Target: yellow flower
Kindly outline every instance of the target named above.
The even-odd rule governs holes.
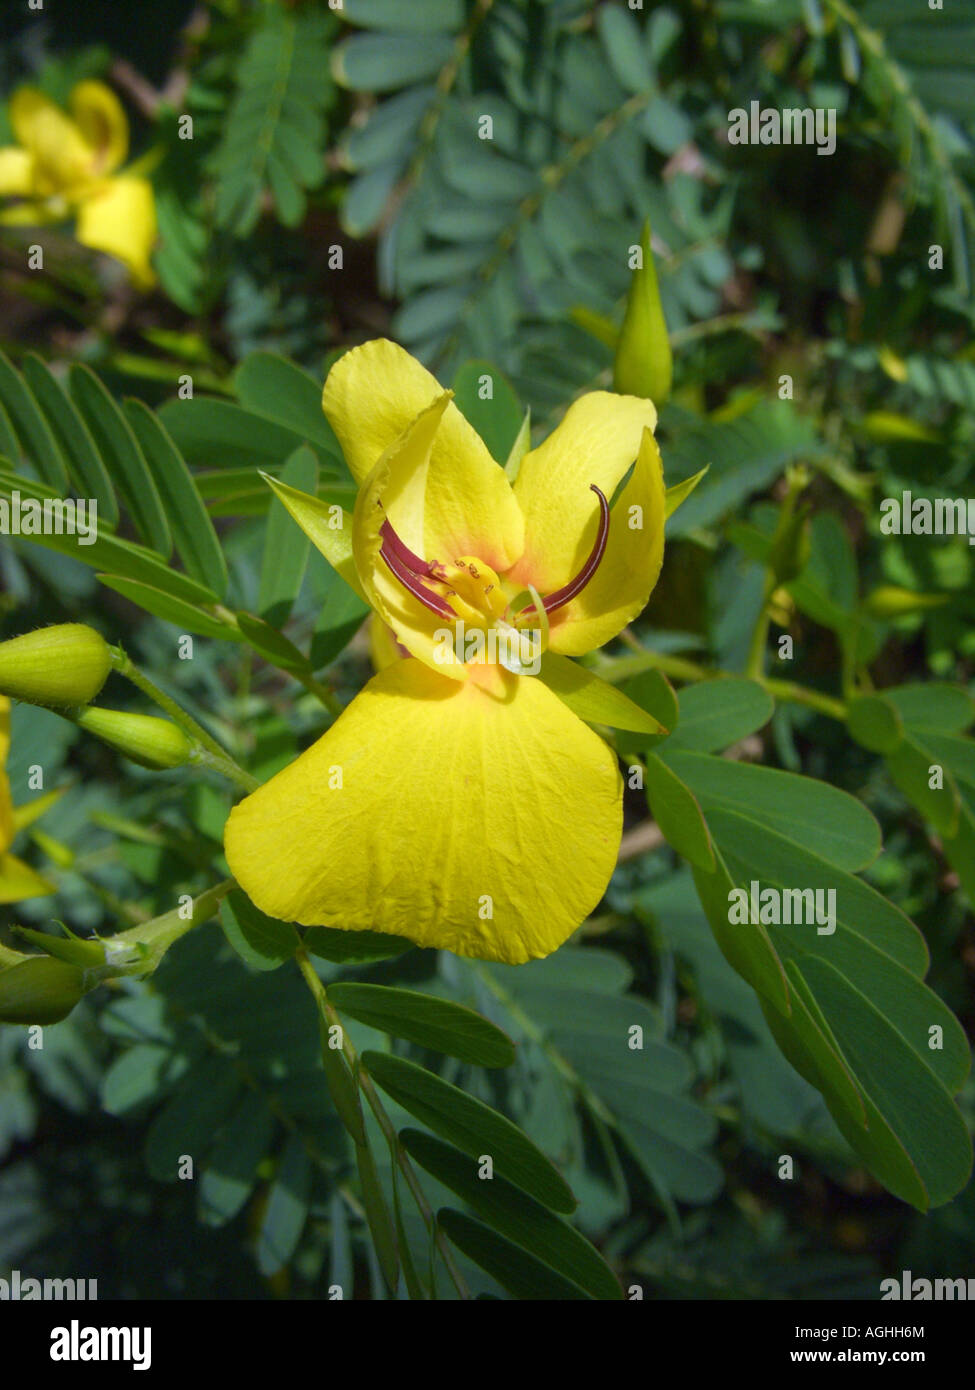
[[[12,804],[9,781],[5,768],[10,746],[10,700],[0,695],[0,904],[53,893],[54,887],[27,864],[8,852],[17,832],[35,818],[33,802],[15,810]],[[50,804],[49,797],[37,798],[38,809],[44,809]]]
[[[69,98],[70,116],[36,88],[20,88],[10,100],[9,114],[17,145],[0,148],[0,195],[20,200],[2,214],[0,221],[25,225],[41,225],[75,216],[77,241],[91,248],[114,256],[125,263],[134,282],[144,289],[156,282],[149,259],[156,237],[156,215],[152,186],[148,180],[130,173],[115,174],[128,153],[128,123],[123,108],[112,91],[99,81],[85,81],[74,87]]]
[[[661,462],[652,432],[657,415],[650,401],[598,391],[578,399],[548,439],[523,457],[514,485],[437,380],[397,345],[381,339],[350,351],[332,367],[322,404],[360,489],[352,518],[277,483],[276,493],[339,572],[366,598],[411,658],[396,659],[390,642],[380,656],[386,663],[316,744],[233,810],[224,842],[231,871],[255,903],[271,916],[310,925],[379,930],[468,956],[518,963],[553,952],[599,903],[616,862],[622,822],[622,783],[617,759],[609,746],[536,676],[517,673],[532,631],[563,657],[582,654],[609,641],[644,608],[662,564],[665,503]]]

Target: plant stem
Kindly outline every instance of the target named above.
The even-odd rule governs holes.
[[[751,636],[744,674],[750,678],[761,681],[764,676],[764,657],[770,622],[769,604],[775,587],[774,577],[769,575],[764,586],[761,605]]]
[[[191,761],[219,772],[247,792],[255,791],[260,782],[238,764],[204,728],[163,691],[147,676],[137,668],[121,647],[111,647],[113,668],[137,687],[176,722],[196,745]]]
[[[437,1246],[449,1275],[460,1298],[466,1300],[471,1298],[466,1282],[456,1264],[452,1250],[437,1223],[412,1164],[402,1145],[368,1072],[362,1064],[343,1024],[305,950],[301,948],[296,955],[296,960],[318,1006],[331,1026],[340,1027],[344,1053],[350,1069],[373,1112],[390,1149],[391,1156],[403,1175],[432,1240]]]
[[[648,669],[655,669],[674,679],[690,682],[719,679],[731,673],[707,667],[682,657],[660,653],[641,647],[631,633],[627,639],[627,645],[635,648],[634,655],[601,659],[592,669],[609,683],[617,683]],[[847,716],[847,707],[844,701],[796,683],[762,675],[754,678],[771,694],[781,701],[803,705],[844,723]]]
[[[343,707],[335,694],[324,686],[312,676],[294,672],[294,676],[311,694],[315,695],[321,704],[334,716],[341,714]]]
[[[253,792],[261,785],[259,781],[227,756],[218,756],[197,742],[191,753],[189,762],[216,772],[231,781],[246,793]]]

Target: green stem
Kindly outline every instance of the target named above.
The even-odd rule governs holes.
[[[220,620],[237,629],[252,652],[256,652],[267,663],[299,682],[307,690],[316,697],[326,710],[336,717],[342,712],[342,705],[333,692],[319,682],[310,673],[283,666],[275,662],[272,656],[262,651],[258,651],[248,640],[247,635],[240,628],[236,615],[222,604],[216,604],[213,612]]]
[[[764,657],[771,617],[769,606],[772,594],[776,586],[774,576],[768,575],[763,591],[761,606],[751,636],[744,674],[750,678],[761,681],[764,677]]]
[[[372,1110],[389,1147],[392,1160],[400,1170],[409,1188],[432,1241],[436,1244],[459,1297],[465,1300],[470,1299],[470,1293],[454,1258],[452,1250],[437,1223],[415,1171],[377,1092],[371,1077],[361,1062],[344,1026],[306,952],[302,947],[296,955],[299,967],[321,1011],[330,1025],[340,1027],[343,1041],[343,1050],[350,1069]]]
[[[189,762],[216,772],[235,784],[246,793],[253,792],[261,785],[259,781],[228,756],[215,754],[197,742],[191,752]]]
[[[256,790],[261,783],[239,765],[202,726],[163,691],[147,676],[137,668],[121,647],[111,647],[113,668],[137,687],[176,722],[196,745],[191,761],[219,772],[248,792]]]
[[[342,712],[343,706],[334,693],[324,686],[312,676],[294,672],[295,677],[311,694],[315,695],[320,702],[332,715],[337,717]]]
[[[681,681],[691,682],[718,679],[730,673],[703,666],[688,659],[648,650],[636,644],[638,650],[633,655],[614,658],[603,658],[592,667],[597,674],[610,683],[618,683],[649,669],[659,670],[665,675]],[[844,701],[795,683],[766,676],[754,677],[768,692],[781,701],[802,705],[844,723],[847,717],[847,707]],[[634,646],[635,638],[627,644]]]

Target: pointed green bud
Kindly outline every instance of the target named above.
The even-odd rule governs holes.
[[[866,597],[863,607],[867,614],[871,617],[883,620],[890,620],[942,606],[949,601],[951,595],[941,594],[918,593],[895,585],[883,585],[876,588]]]
[[[115,747],[136,763],[152,769],[169,769],[183,765],[189,760],[193,745],[177,725],[165,719],[97,707],[90,707],[69,712],[69,716],[78,726]]]
[[[640,258],[634,269],[622,326],[617,343],[614,367],[614,389],[617,393],[649,398],[656,404],[662,403],[670,394],[672,378],[672,356],[651,247],[651,231],[649,220],[644,225],[640,246]]]
[[[0,694],[33,704],[58,707],[86,704],[99,693],[111,669],[111,651],[100,634],[86,625],[71,623],[42,628],[0,643]]]

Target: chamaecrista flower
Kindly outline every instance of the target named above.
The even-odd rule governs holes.
[[[615,753],[538,676],[519,674],[498,636],[510,638],[509,654],[531,630],[563,657],[580,655],[608,642],[644,608],[662,565],[665,506],[662,466],[652,432],[657,414],[649,400],[598,391],[579,398],[545,442],[523,456],[514,484],[434,376],[396,344],[379,339],[348,352],[331,368],[322,405],[360,489],[352,518],[320,501],[273,483],[276,493],[343,577],[366,599],[410,655],[380,670],[312,748],[233,809],[225,831],[225,849],[232,873],[254,902],[269,915],[307,925],[379,930],[463,955],[517,964],[553,952],[599,903],[615,864],[622,829],[622,781]]]
[[[6,764],[10,746],[10,699],[0,695],[0,903],[8,903],[55,892],[54,886],[23,861],[8,852],[17,832],[34,819],[35,811],[29,802],[26,807],[15,809],[12,804],[9,779],[6,772]],[[49,798],[37,798],[38,807],[49,805]]]
[[[157,225],[153,191],[150,181],[131,172],[116,174],[128,153],[128,121],[115,94],[100,81],[83,81],[69,93],[69,115],[37,89],[26,87],[14,92],[9,104],[9,116],[17,144],[0,148],[0,197],[17,199],[0,214],[0,222],[31,226],[75,219],[75,237],[83,245],[114,256],[125,264],[134,283],[147,289],[156,281],[149,259],[156,237]]]

